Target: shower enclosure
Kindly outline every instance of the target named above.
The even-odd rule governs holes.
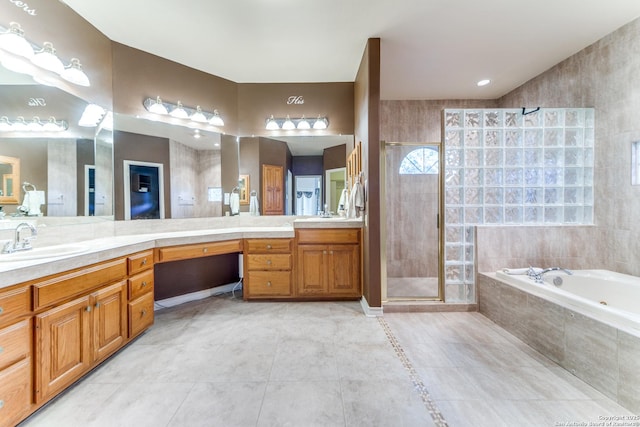
[[[384,183],[385,192],[386,240],[385,244],[386,260],[386,300],[442,300],[442,288],[440,278],[440,234],[438,226],[440,207],[440,144],[386,143],[384,149],[385,156]]]

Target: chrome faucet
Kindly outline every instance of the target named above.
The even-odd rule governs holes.
[[[544,269],[540,271],[536,271],[530,267],[528,274],[530,278],[534,279],[535,283],[542,284],[543,282],[543,276],[547,273],[553,271],[562,271],[569,275],[571,275],[574,273],[570,270],[565,268],[557,267],[553,267]]]
[[[35,239],[37,235],[37,229],[31,224],[24,222],[18,225],[15,230],[15,235],[14,242],[8,241],[2,248],[2,253],[11,253],[17,251],[29,250],[32,249],[31,240]],[[29,229],[31,233],[31,236],[23,238],[22,235],[22,230]]]

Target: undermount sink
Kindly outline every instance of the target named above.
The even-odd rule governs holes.
[[[15,262],[29,260],[67,256],[79,254],[89,250],[89,246],[82,244],[68,244],[66,245],[61,245],[31,249],[24,251],[20,251],[8,254],[0,254],[0,262]]]

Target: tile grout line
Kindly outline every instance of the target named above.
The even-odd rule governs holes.
[[[409,373],[410,378],[414,386],[419,393],[421,398],[436,426],[439,427],[448,427],[448,424],[444,418],[444,417],[431,397],[426,387],[414,368],[411,362],[406,355],[403,349],[385,319],[381,316],[378,316],[378,321],[385,333],[396,354],[405,368]]]

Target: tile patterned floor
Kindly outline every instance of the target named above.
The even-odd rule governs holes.
[[[390,314],[381,319],[364,317],[358,303],[247,303],[227,297],[216,297],[156,312],[154,327],[49,405],[24,422],[22,427],[127,426],[434,426],[553,426],[565,421],[596,420],[599,415],[620,415],[628,412],[561,369],[477,313],[414,313]]]

